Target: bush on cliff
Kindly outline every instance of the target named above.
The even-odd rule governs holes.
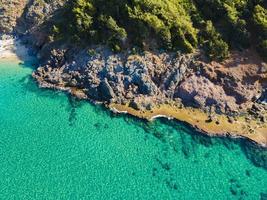
[[[204,49],[209,57],[213,59],[219,60],[223,60],[224,58],[228,57],[229,53],[229,48],[226,42],[224,42],[221,36],[216,30],[211,21],[207,21],[206,25],[204,29],[201,33],[200,35],[200,39]]]
[[[266,39],[266,3],[262,0],[157,0],[72,0],[67,4],[64,19],[61,23],[55,24],[64,36],[68,35],[72,38],[85,44],[97,44],[101,43],[111,46],[113,50],[118,51],[122,49],[137,46],[144,48],[163,48],[167,50],[180,50],[184,52],[192,52],[199,47],[204,47],[208,56],[212,59],[225,59],[228,55],[229,49],[237,48],[240,49],[249,47],[251,44],[251,38],[256,38],[259,44]],[[253,25],[260,31],[254,31]]]
[[[256,38],[258,45],[258,50],[262,57],[267,60],[267,9],[259,5],[255,6],[253,14],[253,22],[256,30],[258,34],[258,37]]]

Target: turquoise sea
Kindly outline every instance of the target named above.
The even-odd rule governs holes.
[[[204,136],[182,123],[162,119],[149,123],[129,116],[113,114],[101,106],[96,106],[84,101],[78,101],[61,92],[39,89],[31,78],[32,68],[30,64],[19,65],[15,62],[0,62],[0,199],[6,200],[11,199],[60,199],[127,200],[151,200],[186,199],[190,200],[257,199],[267,200],[267,149],[260,149],[247,140],[223,138],[212,138]]]

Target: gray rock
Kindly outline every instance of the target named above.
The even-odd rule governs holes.
[[[99,93],[99,97],[106,101],[108,101],[115,97],[115,96],[114,92],[112,88],[108,82],[106,78],[103,80],[102,80],[100,84],[98,89]]]
[[[141,109],[139,104],[133,100],[133,101],[130,102],[129,106],[136,110],[140,110]]]
[[[99,96],[98,87],[96,86],[91,85],[91,87],[88,87],[87,90],[87,94],[90,98],[95,100],[99,100]]]
[[[263,89],[262,92],[262,93],[259,99],[258,100],[259,103],[263,103],[267,104],[267,89]]]
[[[71,75],[67,73],[63,73],[61,76],[62,80],[65,82],[70,82],[71,80]]]
[[[156,93],[156,87],[152,81],[150,82],[146,81],[142,81],[139,85],[139,89],[141,94],[147,95],[151,95],[150,96]]]

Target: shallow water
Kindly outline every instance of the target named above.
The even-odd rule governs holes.
[[[30,77],[32,70],[29,65],[20,66],[14,62],[0,62],[0,69],[0,199],[135,199],[155,200],[180,199],[267,199],[267,150],[260,149],[243,140],[235,140],[224,138],[211,138],[203,136],[181,123],[164,120],[158,120],[152,123],[148,123],[123,115],[115,115],[99,106],[92,105],[83,101],[78,101],[60,92],[39,89]]]

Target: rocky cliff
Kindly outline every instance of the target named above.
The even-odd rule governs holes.
[[[200,52],[192,54],[182,54],[178,52],[148,52],[136,53],[131,51],[115,54],[105,47],[101,46],[89,46],[79,47],[66,41],[60,41],[54,42],[51,38],[50,31],[53,25],[53,21],[57,19],[65,2],[64,0],[47,1],[43,0],[34,1],[18,0],[8,1],[0,0],[0,32],[5,33],[16,33],[21,39],[39,58],[41,66],[32,74],[42,87],[55,88],[67,91],[79,97],[105,103],[127,104],[137,110],[149,110],[158,105],[173,102],[181,103],[186,106],[196,107],[206,111],[226,114],[230,116],[245,114],[249,119],[256,118],[261,123],[265,123],[267,107],[264,103],[267,85],[267,64],[251,49],[241,52],[232,52],[231,57],[223,62],[208,62]]]
[[[0,33],[10,33],[15,30],[14,29],[17,23],[17,21],[21,16],[23,13],[28,0],[8,0],[10,1],[4,0],[0,0]]]
[[[69,57],[70,52],[58,52],[54,51],[54,58],[46,65],[37,69],[33,76],[45,87],[52,87],[57,86],[69,88],[76,88],[83,92],[85,98],[89,98],[98,101],[122,103],[124,104],[129,101],[134,101],[136,97],[151,98],[150,104],[162,103],[169,98],[173,99],[178,86],[183,80],[193,64],[194,60],[193,55],[183,55],[172,53],[155,53],[147,52],[142,55],[134,55],[130,53],[113,54],[112,52],[104,48],[100,47],[94,51],[94,55],[89,55],[87,49],[80,52],[75,51],[75,56]]]

